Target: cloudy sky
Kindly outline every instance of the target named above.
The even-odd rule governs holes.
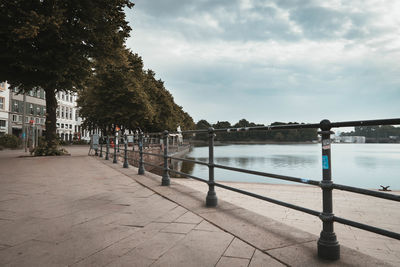
[[[224,120],[234,123],[243,118],[259,123],[267,124],[276,121],[318,122],[323,118],[333,121],[400,117],[400,1],[394,0],[318,0],[277,0],[273,1],[253,0],[135,0],[135,7],[126,13],[133,29],[128,45],[132,50],[142,56],[146,67],[154,70],[178,103],[197,121],[203,119],[213,122]]]

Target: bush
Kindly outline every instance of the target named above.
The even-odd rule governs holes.
[[[9,134],[5,134],[5,135],[0,136],[0,145],[1,147],[10,148],[18,148],[18,147],[21,143],[20,139],[17,137],[13,135]]]
[[[47,142],[46,142],[44,137],[40,137],[38,146],[34,148],[31,152],[34,156],[54,156],[65,155],[68,153],[65,149],[59,148],[58,149],[58,145],[57,145],[53,147],[48,147]]]

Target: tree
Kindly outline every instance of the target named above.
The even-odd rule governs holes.
[[[165,129],[175,131],[179,125],[184,129],[190,129],[194,127],[193,119],[179,106],[175,103],[171,94],[165,89],[164,84],[161,80],[156,80],[154,71],[149,70],[144,72],[142,58],[126,49],[122,49],[121,53],[116,53],[114,59],[106,64],[100,62],[96,62],[96,72],[87,84],[80,94],[78,104],[81,108],[81,115],[85,120],[84,125],[89,128],[101,128],[105,134],[108,130],[112,130],[117,124],[121,129],[134,130],[140,128],[145,131],[150,132],[161,131]]]
[[[154,115],[154,110],[151,105],[149,97],[143,90],[141,86],[141,76],[137,75],[136,70],[137,65],[143,66],[140,57],[136,56],[126,49],[124,49],[119,53],[115,53],[114,60],[105,64],[100,61],[96,62],[96,72],[88,82],[86,87],[79,93],[78,105],[81,107],[80,114],[85,119],[84,124],[87,128],[101,128],[105,134],[114,129],[117,124],[120,128],[133,130],[151,121]]]
[[[203,119],[199,121],[198,121],[196,125],[196,129],[207,129],[211,127],[211,124],[207,121]]]
[[[57,102],[55,96],[57,91],[75,91],[84,86],[87,78],[94,73],[93,64],[97,59],[106,62],[112,57],[115,50],[123,45],[131,30],[125,18],[124,7],[132,8],[133,4],[128,0],[73,0],[69,1],[55,0],[34,0],[30,1],[15,0],[11,1],[1,1],[0,7],[2,11],[0,18],[0,62],[0,80],[7,80],[12,87],[16,87],[23,93],[37,87],[44,88],[46,95],[46,139],[48,147],[56,148],[56,114]]]

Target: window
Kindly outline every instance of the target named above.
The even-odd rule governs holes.
[[[18,122],[22,122],[22,116],[20,114],[18,117]]]
[[[41,109],[39,105],[37,105],[36,108],[36,115],[39,115],[37,116],[41,115]]]
[[[19,112],[19,104],[17,100],[13,100],[12,109],[13,112]]]
[[[41,123],[40,122],[39,118],[35,118],[35,123],[37,124]]]
[[[73,96],[71,94],[70,98],[70,102],[73,102]]]
[[[0,120],[0,127],[6,127],[6,120]]]
[[[33,104],[29,104],[29,109],[30,113],[29,114],[33,115],[34,113],[34,109]]]
[[[56,110],[56,117],[58,117],[59,119],[60,115],[60,111],[59,106]]]
[[[64,124],[62,122],[61,124],[61,128],[64,128]]]
[[[72,124],[70,124],[69,127],[69,129],[72,129]]]
[[[64,118],[64,107],[61,107],[61,118]]]
[[[64,100],[64,94],[62,92],[61,95],[62,100]]]
[[[70,110],[70,120],[72,120],[72,107]]]
[[[43,89],[40,89],[40,97],[41,99],[45,99],[45,93]]]
[[[17,120],[18,116],[14,114],[13,116],[12,114],[12,120],[13,122],[17,122]]]
[[[56,127],[59,128],[60,128],[60,123],[56,123]]]
[[[0,110],[4,110],[5,108],[5,98],[4,97],[0,97]]]
[[[68,119],[68,112],[69,110],[67,106],[65,109],[65,118]]]
[[[39,119],[41,120],[41,124],[45,124],[45,119],[43,118]]]
[[[25,123],[28,123],[29,121],[29,117],[27,115],[25,118]]]

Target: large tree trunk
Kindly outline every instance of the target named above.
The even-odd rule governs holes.
[[[45,90],[46,94],[46,133],[45,137],[47,142],[48,148],[52,148],[55,149],[57,148],[56,135],[56,116],[57,102],[56,98],[55,91],[54,89],[47,89]]]

